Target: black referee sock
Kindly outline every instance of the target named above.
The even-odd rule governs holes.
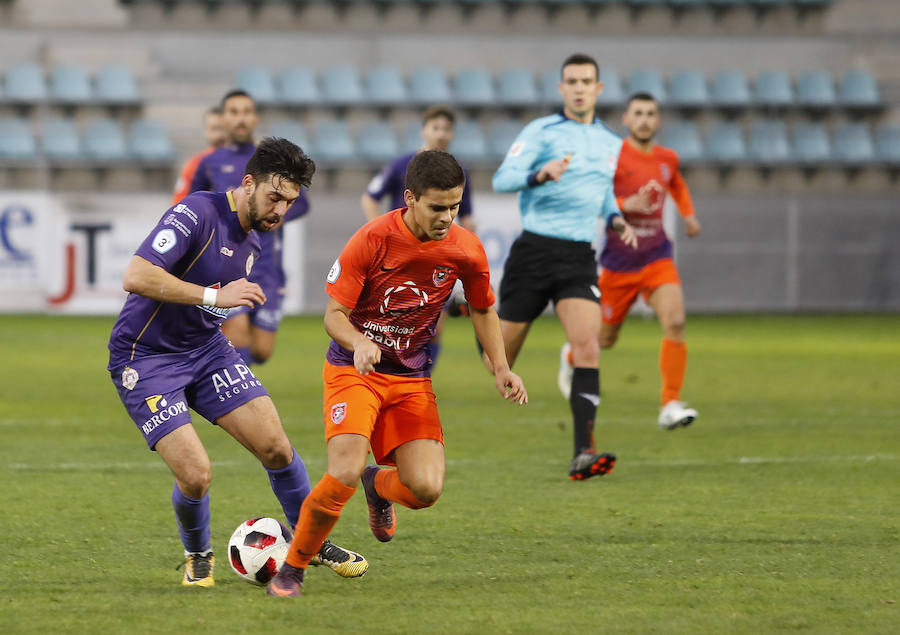
[[[595,368],[574,367],[570,398],[570,405],[573,416],[575,456],[585,450],[594,450],[593,428],[597,410],[600,400],[600,387],[599,370]]]

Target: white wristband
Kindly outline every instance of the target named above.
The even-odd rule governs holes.
[[[202,304],[206,306],[215,307],[217,298],[218,289],[207,287],[204,288]]]

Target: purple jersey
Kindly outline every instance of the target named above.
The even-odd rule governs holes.
[[[406,185],[406,175],[409,164],[417,152],[413,152],[399,157],[390,162],[381,172],[372,179],[367,187],[367,192],[374,200],[380,200],[386,195],[390,196],[390,210],[406,207],[404,196]],[[458,217],[470,216],[472,212],[469,179],[468,172],[464,169],[466,180],[459,210]]]
[[[136,254],[183,280],[204,286],[218,288],[232,281],[249,276],[260,254],[258,234],[254,231],[246,232],[241,226],[231,194],[196,192],[169,209],[137,250]],[[227,316],[228,309],[161,302],[130,293],[112,331],[109,343],[110,355],[109,370],[146,356],[190,351],[204,346],[217,335],[225,341],[219,327]]]

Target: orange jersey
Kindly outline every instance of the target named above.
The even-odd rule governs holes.
[[[216,148],[210,147],[190,158],[183,166],[176,183],[172,201],[172,205],[176,204],[191,193],[190,188],[194,175],[201,160],[206,156],[212,153]]]
[[[636,271],[654,261],[672,256],[672,246],[663,229],[663,209],[666,193],[671,194],[682,217],[694,216],[694,210],[688,188],[680,173],[678,156],[673,150],[657,145],[652,147],[651,152],[642,152],[626,140],[622,146],[614,179],[614,191],[620,210],[625,199],[637,193],[644,186],[654,181],[662,186],[650,212],[623,212],[627,222],[633,226],[638,239],[638,248],[634,249],[623,242],[616,232],[608,228],[606,234],[606,243],[600,259],[602,267],[615,271]]]
[[[420,377],[430,375],[431,360],[426,346],[433,336],[436,323],[457,279],[461,280],[469,303],[476,308],[488,308],[494,304],[487,259],[481,242],[473,233],[454,223],[444,239],[419,241],[405,224],[402,216],[407,208],[400,208],[369,222],[353,235],[328,274],[325,292],[341,305],[352,309],[350,320],[357,329],[379,345],[383,357],[374,371],[388,374]],[[334,365],[353,365],[353,354],[332,340],[327,359]]]

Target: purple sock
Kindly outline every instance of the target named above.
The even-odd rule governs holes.
[[[441,349],[441,342],[439,341],[432,340],[428,343],[428,347],[431,359],[431,366],[433,369],[436,365]]]
[[[311,484],[305,466],[296,451],[292,447],[293,453],[293,458],[290,464],[284,468],[273,470],[266,468],[273,491],[281,505],[290,527],[293,529],[298,521],[300,508],[303,502],[311,490]]]
[[[172,502],[182,542],[186,551],[194,553],[207,551],[211,548],[210,537],[210,520],[209,497],[208,491],[201,499],[189,498],[182,493],[176,484],[173,488],[172,497]]]

